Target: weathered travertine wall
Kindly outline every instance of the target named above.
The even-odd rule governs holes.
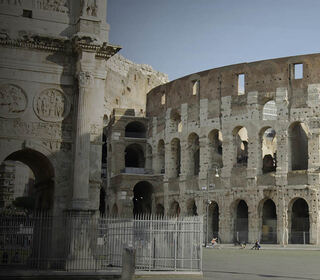
[[[190,75],[157,87],[150,91],[147,97],[147,114],[148,124],[147,143],[151,146],[153,174],[164,177],[160,191],[158,186],[153,194],[153,211],[158,205],[163,206],[165,214],[205,214],[209,211],[208,236],[219,233],[222,242],[230,242],[236,239],[252,241],[263,238],[268,242],[286,243],[291,242],[319,244],[319,203],[320,131],[318,110],[320,105],[320,54],[312,54],[227,66]],[[272,110],[276,110],[276,115],[266,117],[264,107],[268,101],[273,101]],[[130,196],[117,201],[117,205],[127,205],[129,210],[135,207]],[[238,77],[242,73],[245,77],[244,90],[238,89]],[[113,185],[118,185],[121,191],[132,192],[132,186],[121,185],[119,181]],[[300,65],[303,69],[303,74],[299,78],[297,69]],[[122,133],[115,121],[113,127],[119,129],[118,133]],[[120,160],[124,155],[117,151]]]

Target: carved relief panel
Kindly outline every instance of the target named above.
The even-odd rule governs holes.
[[[0,117],[7,118],[15,118],[20,117],[25,110],[27,106],[27,99],[26,95],[21,88],[15,85],[7,84],[0,86]]]
[[[69,114],[70,108],[70,103],[64,93],[56,89],[47,89],[38,94],[34,99],[34,110],[37,116],[42,120],[52,122],[57,122],[61,121]]]

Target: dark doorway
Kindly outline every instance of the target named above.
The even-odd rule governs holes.
[[[264,203],[263,205],[262,214],[262,219],[261,238],[261,242],[264,243],[268,243],[273,244],[277,243],[277,219],[276,208],[275,204],[271,199],[267,199]]]
[[[144,154],[142,147],[138,144],[132,144],[128,146],[125,151],[125,167],[129,167],[144,168],[145,163],[145,159]]]
[[[144,124],[140,122],[135,121],[128,124],[125,129],[125,137],[140,138],[145,138],[146,136],[146,130]]]
[[[209,240],[211,240],[210,238],[217,237],[219,237],[219,208],[217,203],[216,202],[212,202],[209,207],[209,227],[208,225],[209,230],[208,234],[209,234]]]
[[[248,207],[245,201],[244,200],[240,200],[237,206],[236,211],[235,233],[235,237],[234,235],[236,241],[248,243]]]
[[[290,240],[292,244],[309,244],[310,242],[309,232],[310,228],[309,215],[309,210],[307,202],[304,199],[300,198],[294,202],[292,206],[291,221],[291,231]]]
[[[140,215],[143,214],[151,214],[152,208],[152,198],[153,188],[152,186],[149,182],[143,181],[136,184],[133,191],[134,192],[133,203],[134,209],[133,207],[133,212],[134,216]]]

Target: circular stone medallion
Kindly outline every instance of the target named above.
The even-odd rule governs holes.
[[[25,110],[27,106],[27,99],[26,95],[21,88],[15,85],[10,84],[0,85],[0,117],[7,118],[15,118],[20,117]]]
[[[35,96],[33,104],[36,115],[42,120],[52,122],[58,122],[63,120],[68,114],[70,110],[70,104],[66,96],[60,90],[54,89],[46,89],[36,96]]]

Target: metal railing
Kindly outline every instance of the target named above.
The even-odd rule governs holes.
[[[61,270],[66,271],[98,271],[120,269],[122,265],[122,253],[124,247],[131,246],[136,249],[136,270],[202,271],[202,238],[203,218],[198,216],[193,217],[175,218],[152,216],[142,216],[134,219],[93,217],[88,215],[77,215],[69,214],[62,217],[56,217],[41,213],[27,216],[0,216],[0,268],[13,269]]]

